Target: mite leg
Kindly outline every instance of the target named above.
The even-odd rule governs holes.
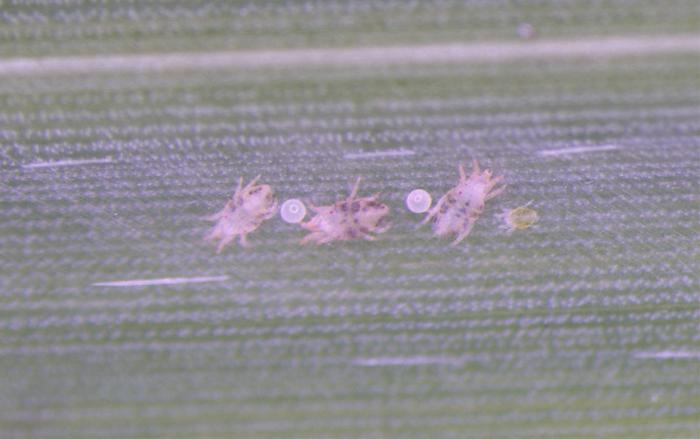
[[[277,212],[278,204],[279,203],[275,200],[274,204],[269,208],[263,217],[266,220],[271,218],[275,216]]]
[[[451,246],[455,246],[458,244],[468,236],[472,229],[474,225],[476,220],[472,220],[470,219],[466,224],[465,222],[465,227],[458,234],[456,238],[451,244]]]
[[[223,238],[220,242],[217,248],[217,254],[220,254],[225,246],[235,239],[235,235],[231,234]]]
[[[362,177],[358,177],[352,189],[349,197],[347,198],[350,200],[354,199],[356,197],[359,187]]]
[[[254,179],[249,182],[245,187],[244,190],[246,190],[254,186],[257,181],[261,178],[261,175],[257,175]]]
[[[438,206],[436,206],[428,212],[428,215],[420,222],[418,227],[422,226],[428,223],[437,213],[439,211]]]
[[[375,229],[374,232],[380,234],[385,232],[391,228],[392,224],[390,223],[383,225]]]
[[[444,195],[433,208],[429,210],[428,214],[421,222],[418,227],[419,227],[426,224],[439,212],[443,205],[446,201],[448,195]]]
[[[374,236],[364,232],[360,232],[360,236],[364,239],[368,241],[376,241],[377,239],[378,238]]]
[[[489,179],[488,185],[486,187],[487,191],[489,191],[499,183],[503,181],[503,176],[499,176],[492,179]]]
[[[484,201],[489,200],[499,195],[504,191],[507,186],[505,185],[501,187],[494,190],[491,190],[486,196]]]
[[[204,217],[203,219],[207,221],[216,221],[223,217],[227,213],[228,209],[228,206],[223,209],[215,214],[208,216]]]
[[[314,212],[317,213],[320,211],[320,207],[316,206],[311,200],[307,200],[306,203],[307,206],[308,204],[309,209]]]
[[[209,241],[213,241],[220,238],[221,237],[220,234],[217,229],[214,229],[213,231],[207,234],[203,237],[203,240],[209,242]]]
[[[329,235],[326,235],[317,240],[318,244],[324,244],[332,242],[335,238],[333,236]]]
[[[305,245],[312,242],[316,243],[320,243],[321,239],[323,235],[321,232],[313,232],[306,236],[301,240],[299,241],[300,245]]]
[[[472,162],[472,176],[478,176],[480,173],[480,169],[479,164],[477,159],[473,159]]]
[[[247,237],[245,233],[241,233],[239,236],[239,242],[242,247],[246,247],[247,248],[251,247],[251,244],[247,241]]]
[[[503,180],[503,175],[499,175],[501,176],[494,177],[494,178],[490,180],[490,186],[492,187]]]
[[[239,178],[237,186],[234,192],[234,199],[235,197],[235,196],[239,195],[240,192],[243,186],[242,187],[243,181],[243,176],[239,177]]]
[[[304,245],[310,242],[320,245],[332,242],[335,238],[331,235],[326,234],[322,232],[315,232],[303,238],[300,242],[301,245]]]

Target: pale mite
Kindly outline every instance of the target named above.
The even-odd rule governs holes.
[[[463,165],[459,165],[459,184],[447,192],[428,213],[421,225],[425,224],[431,221],[434,234],[440,236],[457,235],[451,245],[456,245],[468,236],[474,225],[484,209],[486,201],[497,196],[505,189],[505,185],[498,188],[494,187],[503,180],[503,175],[493,178],[490,170],[480,171],[478,161],[473,159],[473,169],[471,175],[467,178]]]
[[[273,217],[277,210],[277,202],[274,196],[272,188],[268,185],[259,185],[255,183],[260,179],[260,174],[243,188],[243,177],[239,179],[238,185],[232,197],[221,211],[204,219],[217,222],[211,232],[203,238],[208,241],[219,241],[217,248],[217,253],[221,252],[225,246],[238,237],[241,245],[246,247],[250,245],[247,240],[247,235],[257,229],[261,223]]]
[[[349,196],[345,199],[328,206],[315,206],[309,203],[309,207],[315,214],[308,222],[300,223],[301,227],[311,232],[300,241],[301,245],[310,243],[323,244],[335,241],[342,241],[358,239],[373,241],[377,239],[372,233],[382,233],[389,229],[390,225],[384,222],[389,212],[389,207],[378,201],[379,194],[375,194],[369,197],[358,197],[357,194],[361,178],[358,178]]]

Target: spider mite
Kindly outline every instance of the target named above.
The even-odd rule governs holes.
[[[463,165],[459,165],[459,172],[460,178],[458,184],[447,192],[428,213],[421,225],[425,224],[432,220],[432,228],[436,236],[457,235],[451,245],[456,245],[467,237],[484,209],[486,201],[497,196],[505,189],[505,185],[498,188],[494,187],[503,180],[503,175],[493,178],[490,170],[480,171],[478,161],[474,158],[472,174],[467,178]]]
[[[264,221],[273,217],[277,209],[277,202],[274,196],[272,188],[268,185],[259,185],[255,183],[260,179],[260,174],[243,188],[243,177],[240,178],[234,194],[221,211],[204,219],[217,222],[210,233],[203,238],[208,241],[218,241],[217,253],[221,252],[225,246],[238,237],[241,245],[245,247],[249,246],[246,236],[257,229]]]
[[[379,193],[368,197],[358,197],[357,194],[361,178],[358,178],[350,194],[346,199],[338,201],[332,205],[322,206],[314,206],[310,204],[310,208],[315,214],[308,222],[300,223],[301,227],[311,232],[300,241],[301,244],[313,243],[318,244],[358,239],[373,241],[377,239],[372,233],[383,233],[391,226],[385,222],[389,210],[388,206],[378,201]]]

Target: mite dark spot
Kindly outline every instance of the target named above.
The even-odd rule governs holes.
[[[256,188],[251,190],[249,193],[251,195],[259,192],[262,189],[259,187]]]
[[[359,227],[360,232],[364,233],[366,234],[370,232],[370,230],[368,228],[364,227]]]
[[[347,232],[350,238],[356,238],[358,235],[356,230],[352,229],[351,229]]]
[[[353,202],[351,208],[353,213],[359,211],[360,207],[360,203],[358,202]]]
[[[345,212],[349,209],[348,208],[347,202],[342,202],[339,206],[341,211]]]

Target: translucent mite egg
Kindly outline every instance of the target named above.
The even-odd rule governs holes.
[[[427,191],[420,189],[415,189],[409,193],[406,199],[406,205],[409,210],[414,213],[423,213],[427,211],[430,207],[432,202],[431,195]]]
[[[531,203],[530,202],[525,205],[514,209],[506,210],[500,215],[504,222],[503,228],[510,234],[517,230],[523,230],[528,228],[535,224],[540,219],[537,211],[528,207]]]
[[[302,221],[306,214],[306,208],[304,204],[300,200],[296,199],[289,199],[284,202],[281,206],[280,210],[280,214],[283,220],[289,223],[298,223]]]

